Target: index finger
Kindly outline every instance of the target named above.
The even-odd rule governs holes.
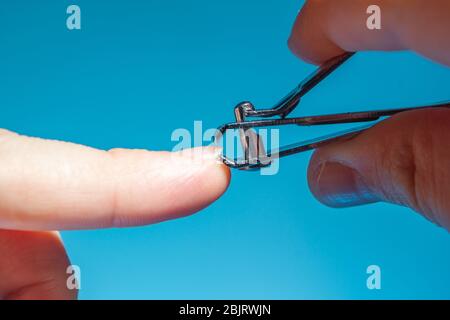
[[[215,149],[198,149],[192,152],[203,152],[202,157],[194,157],[191,152],[184,152],[177,156],[168,152],[152,152],[144,150],[131,150],[119,149],[103,151],[71,143],[27,137],[4,130],[0,130],[0,229],[33,230],[51,230],[108,227],[119,227],[154,223],[187,215],[198,211],[218,198],[227,188],[230,177],[228,168],[218,163]]]
[[[308,0],[301,10],[294,24],[289,41],[289,46],[294,53],[306,61],[319,64],[346,51],[351,52],[370,50],[413,50],[421,54],[444,64],[450,65],[450,39],[447,34],[450,27],[450,2],[446,0],[341,0],[337,1],[323,0]],[[371,5],[376,5],[380,8],[381,16],[381,29],[372,30],[367,27],[366,22],[370,15],[366,12]]]

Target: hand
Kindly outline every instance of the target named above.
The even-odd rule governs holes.
[[[0,129],[0,255],[7,258],[0,259],[0,298],[52,299],[56,298],[65,299],[77,297],[77,290],[70,290],[66,287],[68,259],[58,233],[45,230],[78,229],[131,226],[149,224],[180,217],[196,212],[215,200],[224,192],[228,185],[230,177],[229,170],[223,165],[218,163],[215,149],[194,149],[197,154],[203,151],[203,156],[194,156],[192,152],[186,151],[176,155],[166,152],[155,152],[119,149],[103,151],[70,143],[26,137]]]
[[[324,204],[334,207],[344,207],[384,201],[410,207],[434,222],[450,230],[450,109],[437,109],[435,110],[404,112],[380,123],[352,139],[321,148],[314,153],[308,171],[309,185],[314,195]],[[381,50],[395,50],[410,49],[446,65],[450,65],[450,39],[448,35],[450,28],[450,1],[446,0],[342,0],[338,1],[320,0],[309,0],[301,11],[295,23],[289,42],[291,50],[300,57],[313,63],[319,64],[346,51]],[[376,31],[368,30],[365,26],[367,6],[374,4],[380,6],[382,13],[382,29]]]

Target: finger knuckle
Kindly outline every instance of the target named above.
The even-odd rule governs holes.
[[[390,137],[391,141],[383,143],[383,147],[380,167],[384,172],[380,173],[381,177],[388,177],[384,194],[390,200],[410,207],[422,213],[431,220],[437,223],[441,220],[442,210],[450,208],[450,204],[445,190],[449,183],[449,173],[445,165],[446,160],[450,160],[450,137],[448,131],[450,127],[450,110],[424,110],[410,115],[404,114],[405,120],[411,124],[410,130],[401,133],[401,138]]]

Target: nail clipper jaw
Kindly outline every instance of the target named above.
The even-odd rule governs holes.
[[[239,129],[239,134],[244,156],[244,160],[246,164],[239,169],[244,170],[252,170],[261,168],[267,166],[269,166],[271,162],[265,150],[265,147],[263,141],[254,129]],[[249,112],[256,110],[251,102],[244,102],[237,105],[234,110],[236,122],[239,123],[245,122],[246,116]]]
[[[230,159],[225,156],[222,155],[221,158],[222,162],[229,167],[232,168],[244,171],[256,171],[262,168],[269,166],[271,163],[263,163],[260,161],[256,159],[251,160],[244,160],[240,159],[238,160]]]

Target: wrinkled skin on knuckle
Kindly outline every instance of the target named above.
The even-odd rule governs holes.
[[[389,177],[379,185],[384,186],[383,197],[388,201],[408,206],[421,213],[430,220],[439,225],[449,226],[450,216],[450,110],[434,110],[418,111],[398,116],[400,122],[409,124],[409,128],[406,128],[396,136],[385,136],[392,141],[385,141],[377,152],[384,152],[380,159],[381,163],[376,166],[385,172],[379,172],[378,177]]]
[[[375,176],[380,180],[376,184],[381,186],[380,190],[383,199],[390,202],[412,207],[416,207],[415,182],[415,171],[416,171],[413,151],[411,143],[384,142],[378,146],[378,152],[381,156],[375,165],[377,172]]]
[[[450,110],[446,109],[442,109],[424,113],[423,125],[419,127],[415,140],[418,141],[416,152],[421,155],[416,157],[419,161],[421,175],[418,175],[418,189],[422,194],[422,202],[419,208],[426,214],[428,213],[431,219],[436,223],[445,226],[448,230],[450,226]]]

